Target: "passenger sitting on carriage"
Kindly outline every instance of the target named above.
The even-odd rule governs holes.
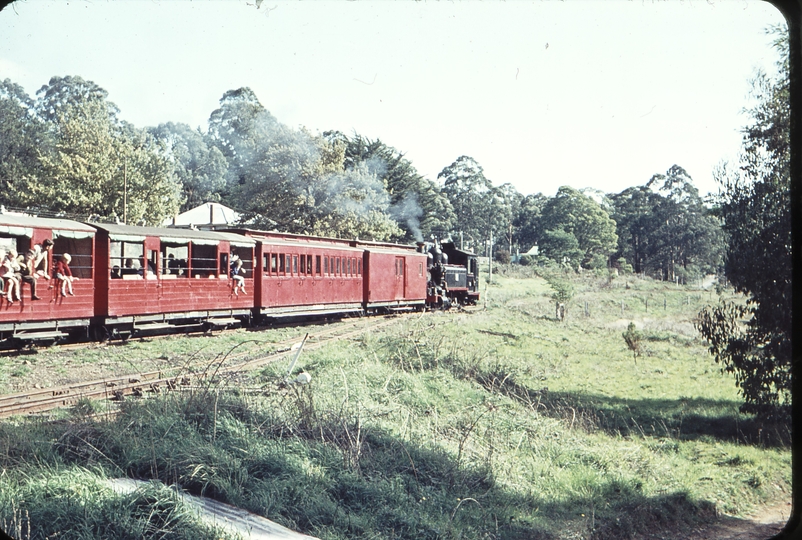
[[[230,267],[230,275],[233,281],[234,287],[234,293],[239,296],[239,289],[244,293],[246,292],[244,287],[245,283],[244,276],[245,272],[242,261],[238,256],[234,255]]]
[[[51,239],[45,239],[42,244],[35,244],[34,249],[35,258],[34,265],[34,278],[43,277],[47,280],[51,279],[48,272],[48,252],[52,250],[54,244]]]
[[[20,286],[17,274],[20,268],[17,259],[16,250],[12,249],[5,254],[0,267],[0,276],[5,280],[6,286],[5,295],[10,305],[13,304],[14,298],[19,301],[20,299]]]
[[[74,296],[72,281],[78,278],[73,277],[69,264],[71,261],[71,257],[69,253],[64,253],[57,263],[55,268],[56,272],[56,277],[61,283],[61,296],[63,297],[67,295]]]
[[[37,287],[36,279],[37,277],[36,272],[36,262],[37,254],[34,249],[29,249],[20,265],[21,269],[21,281],[29,284],[31,291],[31,301],[40,300],[40,298],[36,293],[36,285]]]

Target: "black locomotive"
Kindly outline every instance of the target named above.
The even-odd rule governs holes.
[[[447,309],[455,302],[462,305],[475,304],[479,298],[479,282],[478,259],[476,254],[458,249],[451,240],[440,242],[436,241],[431,244],[419,243],[419,250],[428,254],[427,261],[428,280],[427,285],[427,304],[431,306],[438,306]]]

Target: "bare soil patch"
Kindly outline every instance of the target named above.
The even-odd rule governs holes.
[[[791,502],[781,502],[764,508],[748,518],[740,518],[724,515],[711,523],[695,529],[689,533],[675,537],[675,540],[766,540],[778,534],[786,524],[790,517],[791,507]],[[660,538],[669,538],[662,535]]]

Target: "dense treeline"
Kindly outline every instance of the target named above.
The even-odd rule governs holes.
[[[319,135],[284,125],[268,111],[248,87],[225,92],[204,130],[173,122],[142,129],[118,119],[118,111],[105,90],[93,82],[70,76],[53,78],[32,98],[8,78],[0,86],[0,203],[10,208],[154,225],[175,214],[208,201],[220,202],[238,210],[246,221],[256,227],[300,233],[409,242],[432,237],[461,239],[466,248],[487,255],[492,232],[494,254],[502,259],[538,246],[538,257],[524,257],[524,263],[551,260],[573,268],[629,268],[668,280],[683,280],[717,270],[723,262],[724,238],[720,222],[703,202],[687,173],[678,165],[638,186],[613,195],[563,186],[554,197],[520,194],[510,183],[495,186],[475,159],[462,155],[441,170],[436,181],[424,178],[402,152],[380,141],[330,130]]]

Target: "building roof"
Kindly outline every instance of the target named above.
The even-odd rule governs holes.
[[[218,203],[208,202],[180,214],[172,218],[167,219],[161,224],[164,226],[172,226],[185,227],[193,225],[199,226],[206,225],[232,225],[239,222],[240,218],[240,214],[228,207]]]

